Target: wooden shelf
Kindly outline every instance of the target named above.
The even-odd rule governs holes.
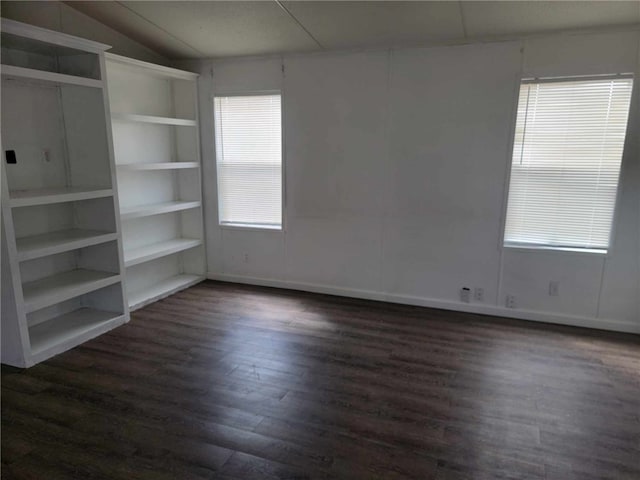
[[[168,202],[143,206],[121,208],[120,211],[122,220],[128,220],[142,217],[174,212],[184,210],[196,208],[200,207],[201,203],[198,201],[176,201],[172,202]]]
[[[109,54],[106,59],[116,158],[120,217],[126,234],[123,239],[124,261],[126,268],[127,295],[131,306],[138,308],[203,280],[206,265],[202,213],[200,147],[198,123],[198,105],[197,74],[181,71]],[[153,243],[139,247],[140,241]]]
[[[103,88],[103,82],[99,80],[64,74],[8,65],[3,64],[0,68],[2,76],[12,78],[37,80],[59,84],[68,85],[75,85],[96,88]]]
[[[38,235],[20,238],[16,239],[18,261],[24,261],[82,248],[89,246],[116,240],[118,234],[93,230],[70,229]]]
[[[153,286],[135,291],[129,294],[129,305],[131,310],[137,309],[143,306],[154,302],[181,290],[189,287],[204,280],[204,276],[200,275],[186,274],[180,274],[156,283]]]
[[[112,113],[112,119],[119,121],[133,122],[157,124],[180,126],[188,126],[193,127],[198,124],[195,120],[156,116],[122,113]]]
[[[196,239],[180,238],[156,243],[129,250],[125,250],[124,254],[125,266],[129,267],[135,265],[180,252],[201,245],[203,241]]]
[[[198,74],[155,64],[122,56],[108,52],[105,56],[108,62],[131,68],[137,71],[143,71],[153,76],[157,76],[162,78],[182,80],[189,80],[194,81],[198,78]]]
[[[116,325],[125,321],[125,315],[117,313],[86,308],[80,309],[55,317],[29,328],[29,335],[31,346],[31,355],[36,356],[35,361],[40,361],[37,357],[42,356],[46,358],[52,355],[71,348],[112,328]]]
[[[1,21],[1,29],[3,34],[11,34],[20,37],[24,40],[34,40],[42,43],[42,46],[37,49],[34,53],[38,53],[42,47],[52,47],[56,46],[61,47],[65,50],[73,49],[77,52],[70,52],[76,55],[82,53],[90,52],[103,55],[105,51],[111,48],[111,46],[60,32],[54,31],[24,23],[2,18]]]
[[[117,169],[137,171],[152,170],[161,170],[184,169],[199,168],[199,162],[160,162],[158,163],[144,163],[122,164],[117,165]]]
[[[113,189],[98,189],[90,187],[62,187],[60,188],[50,188],[27,190],[18,190],[10,192],[10,203],[12,207],[22,207],[85,200],[113,196]]]
[[[5,230],[2,243],[2,348],[0,352],[3,364],[26,368],[62,352],[129,320],[124,281],[124,270],[110,118],[106,88],[107,80],[104,52],[110,46],[1,18],[0,38],[2,45],[0,72],[2,87],[2,102],[2,135],[6,148],[17,148],[18,163],[2,169],[2,212]],[[156,129],[141,129],[164,139],[167,134],[197,138],[197,130],[174,127],[167,132]],[[174,155],[145,159],[151,161],[178,159],[194,160],[195,154],[175,151]],[[186,181],[195,175],[160,175],[160,181]],[[182,109],[167,110],[182,115]],[[165,278],[174,272],[169,271],[158,278]],[[159,198],[182,198],[168,195]],[[109,311],[92,310],[89,306]]]
[[[82,269],[77,269],[70,271],[57,274],[34,281],[23,284],[23,292],[25,307],[27,313],[47,307],[113,284],[120,281],[120,275],[114,273]]]

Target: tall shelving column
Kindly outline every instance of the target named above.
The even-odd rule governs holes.
[[[204,280],[205,256],[202,213],[201,180],[197,101],[197,74],[114,55],[107,54],[107,69],[124,247],[124,255],[129,306],[133,310]]]
[[[129,314],[123,282],[124,267],[115,172],[106,87],[105,45],[13,21],[3,19],[1,36],[2,80],[2,174],[1,191],[2,213],[2,363],[20,367],[28,367],[103,333],[129,320]]]

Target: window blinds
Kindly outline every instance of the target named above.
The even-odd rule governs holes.
[[[260,95],[216,97],[214,103],[218,184],[219,216],[221,224],[230,224],[276,228],[280,228],[282,221],[282,156],[281,125],[281,95]]]
[[[608,249],[629,109],[633,80],[624,77],[562,81],[522,82],[519,97],[505,232],[505,244],[578,248],[604,250]]]

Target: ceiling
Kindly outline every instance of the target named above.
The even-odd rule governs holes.
[[[266,1],[80,1],[66,2],[69,6],[94,18],[170,59],[256,55],[369,47],[443,43],[565,30],[640,25],[640,1],[429,1],[419,2],[389,1]]]

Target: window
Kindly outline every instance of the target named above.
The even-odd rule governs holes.
[[[226,96],[216,97],[214,101],[218,188],[219,215],[220,225],[228,225],[280,229],[282,225],[282,150],[281,127],[281,94],[244,96]]]
[[[520,89],[512,163],[504,241],[506,246],[524,246],[581,249],[604,251],[608,249],[627,123],[633,80],[627,76],[611,76],[589,79],[524,81]]]

